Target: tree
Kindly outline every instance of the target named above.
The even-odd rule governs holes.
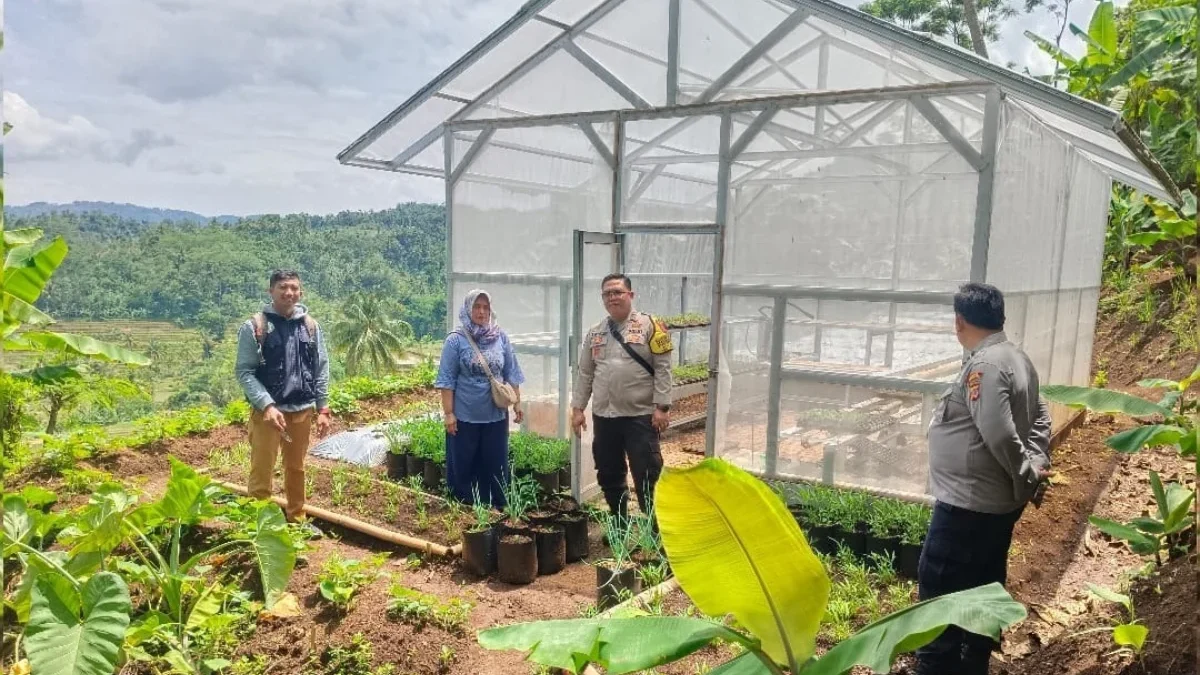
[[[1001,25],[1004,20],[1015,16],[1018,12],[1007,4],[1006,0],[873,0],[859,7],[861,11],[889,21],[908,29],[927,33],[950,40],[963,48],[972,50],[987,59],[986,43],[998,40]]]
[[[365,366],[369,366],[371,372],[388,372],[397,369],[405,352],[413,337],[412,327],[406,322],[397,318],[401,309],[378,295],[359,293],[351,296],[343,311],[343,316],[331,328],[331,341],[334,348],[345,353],[347,374],[352,375],[363,374]]]
[[[57,433],[60,416],[83,405],[93,405],[112,410],[122,398],[146,397],[146,393],[135,384],[125,379],[92,375],[89,371],[76,368],[77,377],[67,377],[52,381],[37,388],[46,406],[48,416],[45,433],[52,434]]]

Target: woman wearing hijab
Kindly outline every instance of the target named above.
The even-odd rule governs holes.
[[[489,293],[473,289],[466,296],[459,312],[460,326],[445,339],[438,375],[433,386],[440,390],[446,433],[446,480],[451,491],[461,502],[472,502],[475,488],[483,502],[499,509],[505,504],[501,486],[507,479],[509,419],[507,410],[496,405],[493,399],[489,372],[498,380],[511,386],[516,394],[512,408],[517,424],[523,421],[519,389],[524,377],[507,334],[497,325],[492,314]],[[479,355],[488,362],[486,369]]]

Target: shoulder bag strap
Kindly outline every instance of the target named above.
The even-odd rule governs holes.
[[[496,379],[492,372],[486,359],[482,354],[476,343],[471,336],[464,331],[456,331],[463,335],[471,346],[475,353],[479,361],[483,366],[490,380],[495,381]]]
[[[643,368],[651,377],[655,376],[653,367],[626,342],[623,337],[617,329],[615,322],[609,319],[608,324],[610,333],[617,342],[622,346],[629,356]],[[630,320],[634,320],[631,315]]]

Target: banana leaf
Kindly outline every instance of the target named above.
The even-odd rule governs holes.
[[[1049,401],[1075,407],[1084,407],[1098,413],[1124,414],[1135,417],[1147,417],[1157,415],[1171,416],[1171,411],[1144,399],[1112,390],[1062,385],[1045,385],[1041,387],[1041,395]]]
[[[680,585],[700,611],[709,616],[734,615],[740,624],[761,641],[762,649],[777,663],[793,665],[805,662],[815,651],[815,639],[830,591],[830,580],[782,500],[761,481],[721,459],[708,459],[690,468],[667,471],[656,488],[656,506],[664,547]]]

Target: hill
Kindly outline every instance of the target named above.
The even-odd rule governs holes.
[[[239,218],[235,216],[223,216],[211,217],[188,211],[150,207],[122,203],[77,201],[67,204],[37,202],[26,205],[5,207],[6,217],[33,217],[57,213],[82,214],[101,214],[127,220],[146,223],[207,224],[214,221],[224,224],[236,222]]]

